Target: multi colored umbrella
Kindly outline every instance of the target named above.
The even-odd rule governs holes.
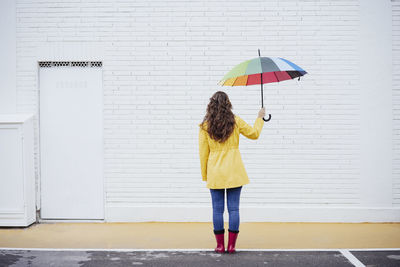
[[[258,49],[259,57],[245,61],[237,65],[226,74],[218,83],[222,86],[245,86],[257,84],[261,84],[261,92],[262,108],[263,106],[263,84],[277,82],[297,78],[307,74],[307,72],[295,64],[283,58],[277,57],[260,57],[260,50]],[[270,113],[268,119],[263,118],[264,121],[268,121],[272,118]]]

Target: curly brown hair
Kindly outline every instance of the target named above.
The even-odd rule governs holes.
[[[234,129],[235,123],[235,116],[231,110],[232,109],[232,105],[227,94],[222,91],[218,91],[213,94],[207,107],[207,112],[201,124],[204,125],[205,122],[207,122],[207,131],[210,137],[215,140],[221,143],[227,140],[232,133]]]

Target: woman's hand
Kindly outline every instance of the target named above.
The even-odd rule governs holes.
[[[261,108],[258,114],[259,119],[260,118],[263,118],[265,115],[265,107]]]

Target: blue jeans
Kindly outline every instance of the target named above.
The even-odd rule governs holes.
[[[233,232],[238,232],[239,230],[240,219],[239,212],[239,203],[242,186],[239,187],[222,189],[210,189],[212,199],[213,215],[213,221],[214,233],[218,234],[224,232],[224,223],[223,216],[225,203],[224,202],[225,189],[227,193],[227,206],[229,214],[229,230]]]

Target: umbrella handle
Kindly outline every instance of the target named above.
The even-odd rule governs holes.
[[[269,114],[269,118],[267,119],[263,118],[264,121],[267,122],[270,120],[271,120],[271,114]]]

